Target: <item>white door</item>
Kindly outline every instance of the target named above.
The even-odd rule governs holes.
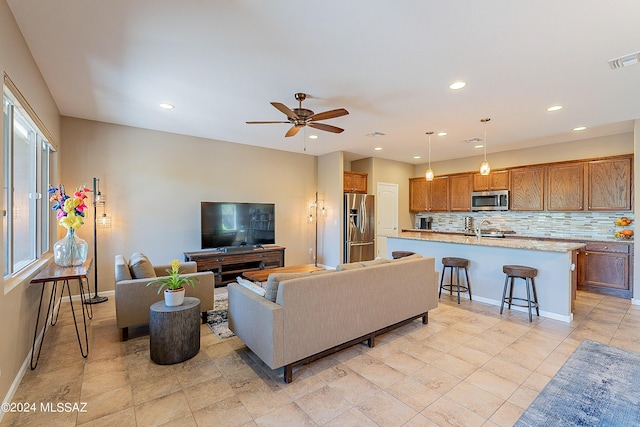
[[[387,258],[386,239],[385,235],[391,235],[397,233],[398,229],[398,184],[377,182],[376,213],[377,220],[376,247],[376,257]]]

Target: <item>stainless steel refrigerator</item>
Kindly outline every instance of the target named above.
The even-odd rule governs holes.
[[[375,258],[374,244],[375,240],[374,205],[374,196],[372,195],[349,193],[344,193],[344,262],[348,263],[361,261],[372,260]]]

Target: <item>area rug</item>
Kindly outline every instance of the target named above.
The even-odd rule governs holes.
[[[640,383],[640,354],[587,340],[585,339],[522,415],[514,426],[640,426],[640,394],[638,390]]]
[[[228,328],[228,296],[227,292],[221,292],[214,295],[214,309],[207,312],[207,323],[212,330],[219,338],[224,339],[235,336],[235,334]]]

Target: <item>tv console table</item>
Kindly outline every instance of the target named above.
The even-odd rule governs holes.
[[[184,252],[185,261],[195,261],[197,265],[197,271],[212,271],[214,274],[216,287],[220,287],[236,280],[236,278],[246,272],[280,267],[284,267],[284,247],[272,245],[268,245],[261,248],[252,248],[245,250],[235,250],[227,252],[220,250],[205,250],[189,252]]]

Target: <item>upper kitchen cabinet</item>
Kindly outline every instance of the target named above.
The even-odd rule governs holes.
[[[474,179],[472,174],[462,174],[458,175],[450,175],[450,211],[471,211],[471,195]]]
[[[473,176],[473,191],[482,191],[505,190],[509,190],[510,178],[509,170],[502,170],[498,171],[493,171],[488,175],[482,175],[476,172]]]
[[[449,176],[435,177],[433,181],[428,181],[423,177],[409,179],[409,195],[410,205],[409,207],[411,212],[423,212],[428,211],[432,212],[449,210]]]
[[[550,211],[579,211],[584,210],[584,183],[585,167],[583,162],[572,162],[572,163],[549,165],[547,169],[547,187],[546,208]]]
[[[511,205],[510,209],[516,211],[540,211],[544,210],[544,178],[545,166],[531,166],[521,168],[511,169],[510,200]]]
[[[409,208],[410,212],[423,212],[427,210],[427,182],[424,177],[420,178],[409,178]]]
[[[588,210],[593,211],[626,210],[631,210],[631,187],[632,159],[628,157],[589,161],[587,164],[588,172]]]
[[[364,173],[348,171],[344,171],[343,181],[344,193],[358,193],[367,194],[367,179],[368,175]]]

